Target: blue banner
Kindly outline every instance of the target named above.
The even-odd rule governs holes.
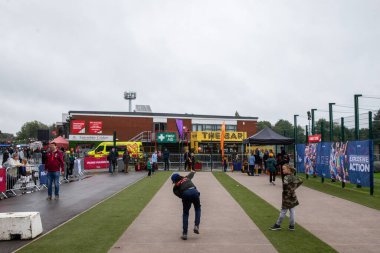
[[[328,142],[322,142],[318,144],[316,148],[316,171],[317,175],[321,177],[330,178],[329,161],[330,163],[330,143]]]
[[[348,143],[347,147],[348,169],[349,179],[351,183],[358,184],[368,187],[370,186],[370,173],[371,171],[370,166],[369,141],[353,141]]]
[[[297,144],[296,147],[297,157],[296,164],[297,172],[300,173],[305,173],[304,159],[305,155],[305,144]]]
[[[315,173],[326,178],[330,178],[334,180],[344,182],[349,181],[353,184],[359,184],[366,187],[370,187],[370,177],[373,172],[373,165],[371,165],[371,157],[370,148],[372,148],[372,141],[365,141],[335,142],[321,142],[317,144],[296,144],[297,154],[297,168],[298,172],[305,173],[311,175]]]
[[[39,167],[39,175],[40,185],[47,185],[47,172],[45,171],[44,164],[41,164]]]
[[[329,166],[330,178],[339,181],[346,182],[348,179],[347,160],[347,156],[346,151],[348,142],[345,143],[341,142],[333,142],[335,143],[330,143],[331,147],[330,154],[330,162]]]

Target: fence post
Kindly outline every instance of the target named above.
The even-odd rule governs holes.
[[[373,136],[372,129],[373,131],[372,124],[372,113],[373,112],[369,111],[369,145],[370,171],[370,195],[373,195],[374,191],[374,164],[373,147]]]
[[[358,140],[360,139],[359,134],[359,97],[363,95],[360,94],[355,94],[354,97],[354,101],[355,117],[355,139]]]
[[[344,127],[345,129],[344,124],[344,119],[345,118],[341,117],[341,142],[343,143],[345,140]],[[345,188],[345,183],[343,179],[342,182],[342,188]]]
[[[332,108],[334,104],[335,106],[335,103],[329,103],[329,119],[330,123],[329,121],[330,125],[330,142],[334,141],[333,140],[333,110]]]
[[[321,121],[321,141],[323,142],[325,138],[324,137],[324,121]]]

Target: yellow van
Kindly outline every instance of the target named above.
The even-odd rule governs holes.
[[[143,149],[142,142],[116,142],[116,148],[118,152],[119,156],[122,156],[126,149],[127,147],[131,158],[142,158],[143,156]],[[101,157],[108,156],[110,151],[113,147],[113,142],[101,142],[95,149],[90,151],[87,153],[89,156],[93,156],[98,158]]]

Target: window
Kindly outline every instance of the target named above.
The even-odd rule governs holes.
[[[193,124],[192,127],[192,131],[221,131],[221,124]],[[235,131],[237,130],[237,126],[235,125],[226,125],[226,131]]]
[[[237,126],[235,125],[226,125],[226,131],[237,131]]]
[[[104,146],[102,145],[98,147],[97,147],[95,151],[97,153],[98,152],[102,152],[104,150]]]
[[[165,123],[154,123],[154,131],[166,131],[167,129],[167,124]]]

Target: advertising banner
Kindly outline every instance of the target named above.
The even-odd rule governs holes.
[[[347,159],[346,150],[347,146],[347,142],[343,143],[344,142],[332,142],[334,143],[330,143],[330,150],[329,171],[329,175],[325,177],[327,177],[338,181],[346,182],[347,179],[348,181]]]
[[[312,135],[308,136],[308,142],[311,143],[316,143],[321,142],[321,134],[314,134],[316,135]]]
[[[106,157],[97,158],[93,157],[85,157],[84,160],[84,169],[87,170],[96,169],[100,169],[109,168],[109,163]]]
[[[317,175],[321,177],[330,178],[330,143],[328,142],[322,142],[317,145],[316,152],[316,165],[315,167]]]
[[[370,160],[369,147],[370,141],[354,141],[352,142],[348,142],[347,148],[348,168],[349,180],[351,183],[358,184],[368,187],[370,186],[370,172],[372,173],[370,169]]]
[[[40,185],[47,185],[48,181],[47,183],[47,173],[44,169],[44,165],[42,163],[39,167],[39,173]]]
[[[309,175],[314,175],[316,172],[316,159],[317,153],[316,155],[317,148],[317,144],[307,144],[309,145],[305,145],[305,155],[304,159],[305,173]]]
[[[113,141],[113,136],[111,135],[69,135],[69,141]]]
[[[320,176],[344,182],[349,181],[354,184],[358,184],[362,186],[369,187],[370,185],[370,176],[373,172],[373,168],[371,168],[371,158],[370,149],[372,145],[370,141],[365,141],[333,142],[323,142],[316,144],[308,144],[310,145],[300,144],[296,144],[297,154],[297,168],[298,172],[312,174],[315,172]]]
[[[304,165],[305,149],[306,145],[304,144],[297,144],[296,147],[297,157],[296,164],[297,172],[301,173],[305,173],[305,163]]]
[[[102,134],[102,123],[104,122],[100,121],[90,121],[89,124],[89,133],[92,134]]]
[[[0,192],[6,192],[6,169],[1,167],[0,170]]]
[[[198,142],[207,141],[220,141],[221,139],[221,131],[193,131],[191,137],[193,142],[194,141],[200,141]],[[228,131],[230,132],[225,132],[224,137],[224,142],[241,142],[248,137],[246,132],[232,132]]]
[[[71,133],[76,134],[80,133],[83,134],[85,133],[85,121],[83,120],[72,120],[71,123]]]

